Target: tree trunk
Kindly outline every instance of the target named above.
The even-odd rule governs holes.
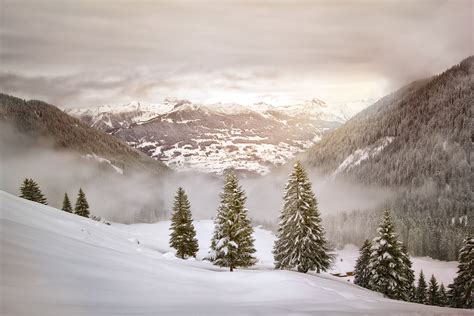
[[[233,266],[231,264],[230,268],[230,272],[233,272]]]

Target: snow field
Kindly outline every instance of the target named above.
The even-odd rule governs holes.
[[[253,269],[237,270],[232,273],[223,268],[214,267],[210,262],[200,260],[206,253],[212,231],[212,221],[197,221],[195,225],[201,248],[197,260],[182,260],[175,258],[168,244],[168,223],[126,225],[114,224],[110,226],[16,197],[0,191],[1,272],[0,293],[0,314],[7,315],[185,315],[286,315],[290,314],[349,315],[399,315],[403,314],[424,315],[449,315],[470,314],[470,311],[432,307],[389,300],[378,294],[338,280],[328,275],[301,274],[296,272],[273,270],[271,251],[274,236],[270,232],[257,228],[255,233],[257,253],[260,262]]]

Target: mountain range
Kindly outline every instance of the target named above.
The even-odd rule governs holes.
[[[387,208],[392,211],[402,240],[413,254],[441,259],[455,260],[461,242],[466,233],[473,230],[474,184],[472,157],[474,152],[474,57],[471,56],[437,76],[415,81],[388,95],[354,116],[346,107],[334,107],[315,99],[298,105],[277,107],[261,103],[249,107],[233,104],[194,104],[185,100],[169,99],[158,105],[135,102],[122,107],[104,107],[64,111],[40,101],[26,101],[0,93],[0,122],[7,123],[37,139],[49,137],[56,148],[73,151],[85,156],[90,156],[125,172],[136,169],[160,175],[171,171],[165,164],[179,170],[200,170],[213,173],[220,173],[229,167],[250,173],[265,174],[280,165],[299,159],[310,168],[315,168],[324,178],[345,181],[356,186],[374,186],[391,192],[390,197],[381,205],[372,209],[346,209],[336,215],[328,216],[324,222],[330,239],[339,244],[355,243],[360,244],[375,231],[381,210]]]
[[[355,113],[355,109],[344,105],[331,106],[320,100],[316,99],[293,105],[277,106],[261,103],[245,106],[237,104],[196,104],[186,100],[166,99],[162,104],[134,102],[121,106],[102,106],[94,108],[83,108],[68,110],[67,113],[80,119],[88,125],[114,136],[137,149],[177,170],[195,170],[220,174],[226,169],[231,167],[241,172],[265,174],[275,167],[283,164],[318,141],[326,133],[341,125]]]

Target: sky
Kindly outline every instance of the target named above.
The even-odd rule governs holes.
[[[414,80],[437,74],[473,54],[473,21],[474,1],[225,1],[71,1],[44,1],[0,0],[0,91],[27,99],[40,99],[65,108],[125,104],[133,100],[158,103],[169,96],[200,103],[231,102],[246,104],[265,102],[278,105],[316,98],[331,104],[354,103],[376,99]]]

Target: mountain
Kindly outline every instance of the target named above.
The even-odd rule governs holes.
[[[428,255],[435,258],[454,260],[464,233],[473,229],[474,207],[473,151],[474,131],[473,109],[474,105],[474,57],[469,57],[440,75],[414,82],[383,98],[354,117],[341,127],[328,134],[301,157],[308,165],[318,168],[322,173],[333,178],[342,178],[359,184],[385,187],[395,195],[385,206],[391,208],[398,218],[398,229],[412,252],[417,255]],[[353,241],[361,242],[369,236],[365,233],[377,224],[372,213],[353,212],[337,219],[337,228],[333,231],[334,237],[342,242]]]
[[[308,315],[378,315],[473,315],[468,310],[444,308],[391,300],[328,274],[306,274],[274,269],[272,250],[274,235],[260,228],[255,229],[257,265],[251,269],[238,269],[230,273],[201,259],[208,253],[213,227],[212,220],[195,221],[200,251],[197,259],[181,260],[177,258],[168,243],[169,221],[150,224],[121,225],[113,223],[109,226],[96,221],[23,199],[0,191],[0,248],[2,279],[0,285],[2,315],[190,315]],[[427,271],[441,266],[439,262],[428,262],[424,260],[422,267]],[[338,270],[345,271],[349,260],[337,260]],[[358,252],[355,248],[350,257],[355,258]]]
[[[27,101],[4,94],[0,94],[0,124],[7,125],[36,141],[44,140],[51,142],[56,149],[74,152],[88,158],[110,166],[116,171],[125,173],[136,170],[144,171],[158,175],[170,172],[169,168],[157,161],[130,147],[121,141],[105,133],[90,127],[76,118],[70,116],[56,107],[40,101],[34,100]]]
[[[198,170],[206,172],[221,173],[227,168],[232,167],[239,171],[261,174],[265,174],[274,167],[284,163],[317,142],[323,134],[339,126],[355,113],[348,106],[330,106],[320,100],[315,99],[298,104],[277,107],[264,103],[259,103],[248,106],[236,104],[196,104],[186,100],[167,99],[161,104],[156,105],[133,102],[124,106],[104,106],[96,108],[68,110],[69,114],[77,117],[90,126],[112,135],[173,168],[180,170]]]

